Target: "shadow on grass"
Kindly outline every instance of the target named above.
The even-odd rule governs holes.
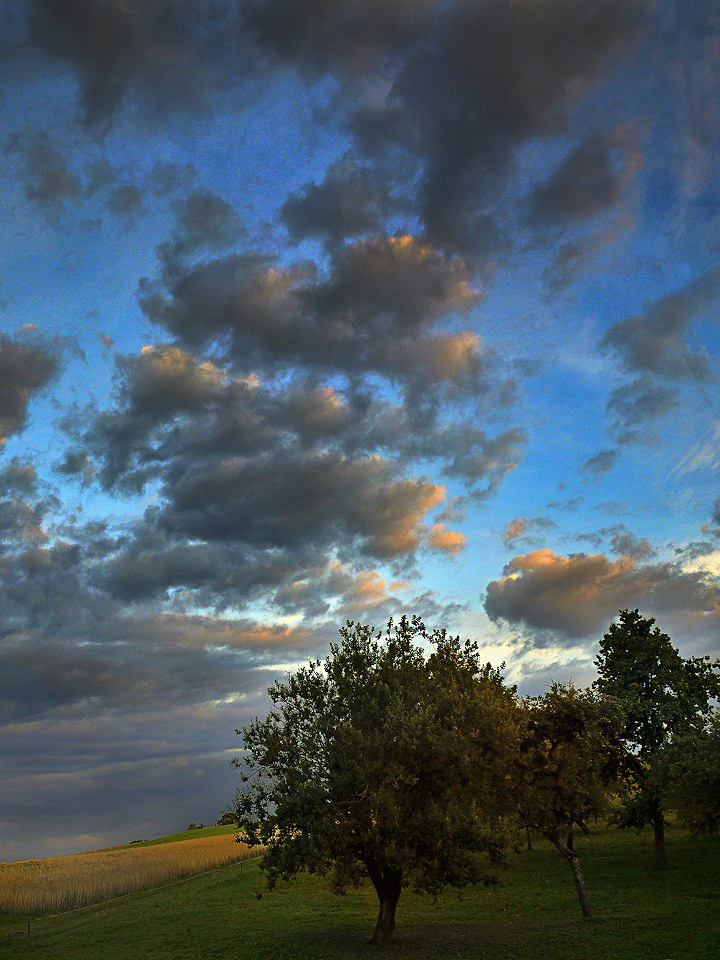
[[[446,956],[461,957],[471,954],[492,957],[512,957],[517,955],[516,951],[533,951],[541,944],[547,948],[554,940],[558,944],[570,936],[577,937],[581,930],[590,926],[579,919],[555,919],[531,923],[516,922],[483,924],[479,923],[423,925],[399,925],[390,943],[379,946],[370,945],[371,926],[318,930],[305,946],[308,957],[342,960],[400,958],[404,960],[424,960]],[[275,940],[275,958],[299,960],[303,955],[303,945],[285,938]]]

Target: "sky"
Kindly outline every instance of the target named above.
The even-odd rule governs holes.
[[[215,823],[235,794],[239,728],[268,709],[267,686],[300,664],[325,655],[346,619],[379,626],[409,613],[472,640],[523,694],[541,694],[552,680],[591,684],[599,640],[620,609],[637,607],[670,635],[683,656],[717,655],[720,644],[720,362],[720,1],[702,0],[14,0],[0,14],[0,861],[59,855],[180,831],[191,822]]]

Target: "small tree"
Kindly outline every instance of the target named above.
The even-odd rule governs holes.
[[[592,912],[579,860],[572,841],[573,826],[600,815],[605,807],[606,785],[612,778],[616,765],[617,745],[621,727],[621,714],[616,704],[590,691],[577,690],[571,685],[553,684],[545,695],[524,701],[524,729],[521,737],[518,764],[520,775],[516,790],[523,824],[539,831],[552,842],[571,868],[583,916],[591,918]]]
[[[504,731],[514,710],[514,692],[506,688],[498,671],[480,664],[475,647],[439,632],[428,635],[420,619],[402,620],[395,626],[390,622],[384,642],[374,628],[348,622],[324,663],[316,660],[270,688],[273,711],[242,730],[246,755],[234,762],[244,772],[234,807],[245,843],[267,845],[262,865],[270,886],[303,870],[323,875],[332,870],[336,891],[369,876],[378,896],[379,912],[372,943],[384,942],[392,936],[401,888],[410,882],[419,890],[438,891],[445,883],[460,887],[487,877],[487,852],[497,863],[508,841],[508,784],[502,762]],[[435,650],[427,659],[414,640],[428,641]]]
[[[220,826],[236,824],[237,820],[235,814],[231,811],[225,811],[222,815],[216,822],[216,826]]]
[[[627,786],[625,807],[621,823],[641,827],[648,822],[654,829],[656,867],[666,867],[664,785],[659,766],[664,750],[675,740],[701,731],[711,710],[711,699],[720,693],[720,681],[716,672],[720,661],[711,662],[709,657],[683,659],[667,634],[654,627],[655,619],[642,617],[637,609],[620,611],[619,621],[612,623],[600,643],[600,652],[595,662],[600,676],[594,686],[601,692],[617,698],[621,702],[625,716],[624,736]]]

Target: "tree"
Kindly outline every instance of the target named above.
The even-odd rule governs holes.
[[[678,738],[665,752],[661,766],[661,773],[667,786],[665,795],[668,803],[694,834],[705,833],[717,833],[720,828],[720,713],[715,712],[701,732]]]
[[[516,707],[514,690],[506,688],[499,671],[480,663],[476,647],[439,631],[429,635],[419,618],[403,619],[397,624],[390,622],[384,640],[372,627],[348,622],[325,662],[315,661],[269,688],[274,710],[241,730],[246,754],[234,762],[243,771],[234,809],[245,842],[267,846],[262,865],[270,886],[303,870],[322,875],[332,871],[336,892],[367,875],[377,892],[379,912],[372,943],[384,942],[392,936],[401,888],[411,882],[416,889],[434,892],[448,884],[459,887],[488,878],[488,861],[500,863],[510,837],[510,798],[506,761]],[[434,651],[426,658],[416,639],[428,642]]]
[[[574,827],[600,815],[605,808],[607,783],[612,779],[616,767],[617,747],[622,720],[617,704],[589,690],[578,690],[572,685],[553,684],[545,695],[524,700],[524,727],[520,742],[518,765],[520,776],[516,789],[522,823],[539,831],[552,842],[571,868],[583,916],[589,918],[592,912],[579,860],[572,841]]]
[[[621,702],[625,715],[624,738],[628,789],[622,824],[640,826],[650,823],[654,830],[656,868],[666,867],[665,836],[665,799],[660,763],[665,749],[677,739],[699,733],[711,711],[711,700],[720,693],[720,681],[716,672],[720,661],[711,662],[709,657],[683,659],[667,634],[654,627],[655,619],[644,617],[636,610],[620,610],[619,621],[612,623],[600,643],[600,652],[595,662],[599,676],[594,686],[601,692],[617,698]]]
[[[216,822],[216,826],[220,826],[227,825],[236,824],[237,822],[235,814],[230,810],[224,812],[221,816]]]

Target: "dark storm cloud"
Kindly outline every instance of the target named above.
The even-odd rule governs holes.
[[[709,574],[701,572],[684,572],[679,566],[667,563],[640,565],[634,557],[625,555],[612,562],[602,554],[572,554],[566,557],[546,548],[513,558],[503,569],[503,578],[488,583],[484,606],[491,620],[520,626],[527,630],[551,631],[573,640],[601,633],[619,609],[638,606],[655,613],[667,613],[682,619],[691,627],[695,622],[710,635],[720,620],[720,587]]]
[[[32,396],[40,392],[49,384],[59,371],[60,363],[58,353],[52,346],[33,344],[30,340],[12,339],[3,335],[0,339],[0,449],[9,436],[20,433],[25,425]]]

